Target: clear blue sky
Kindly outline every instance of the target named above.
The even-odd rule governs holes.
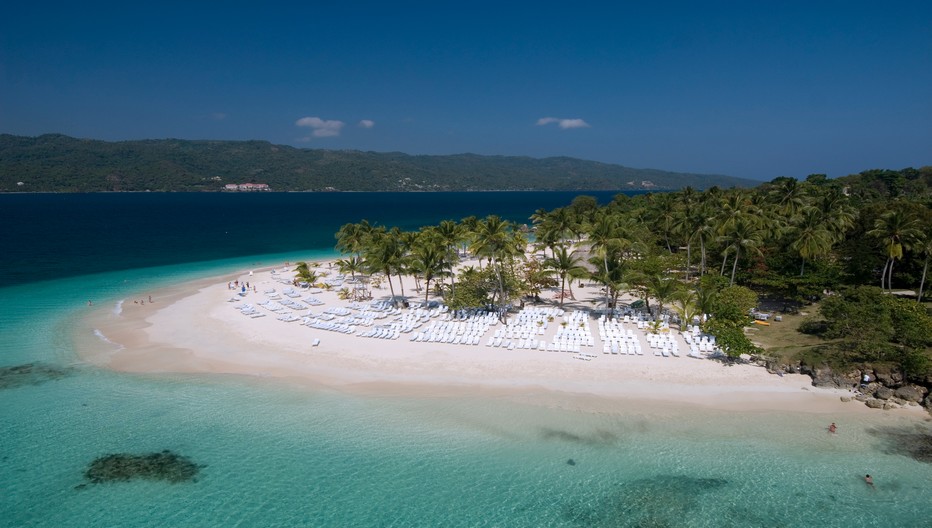
[[[762,179],[823,173],[836,176],[872,169],[932,165],[932,2],[537,2],[344,2],[332,1],[283,5],[231,2],[12,3],[0,12],[0,132],[21,135],[52,133],[106,140],[161,138],[259,140],[310,148],[398,151],[414,154],[477,153],[541,157],[569,156],[637,167],[724,174]]]

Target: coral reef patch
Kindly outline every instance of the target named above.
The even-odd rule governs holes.
[[[887,454],[895,454],[909,457],[921,462],[932,463],[932,428],[922,424],[916,424],[912,427],[874,428],[867,431],[884,442],[880,449]]]
[[[721,488],[727,486],[728,481],[720,478],[701,478],[682,475],[660,475],[650,478],[639,479],[619,485],[616,490],[591,501],[563,505],[562,513],[565,520],[580,526],[593,527],[606,527],[629,526],[671,527],[682,526],[684,519],[688,519],[690,512],[698,507],[701,501],[705,500],[710,493],[714,494]]]
[[[160,452],[138,455],[121,453],[117,454],[111,454],[95,459],[86,470],[84,476],[90,483],[97,484],[108,482],[123,482],[138,478],[153,480],[161,480],[173,483],[194,481],[201,467],[184,456],[165,450]]]
[[[69,367],[62,367],[40,363],[28,363],[20,365],[0,367],[0,389],[9,389],[31,385],[37,385],[49,381],[60,379],[71,374],[73,369]]]
[[[541,428],[539,434],[542,439],[551,440],[555,440],[594,446],[608,446],[616,444],[619,440],[618,436],[613,432],[605,430],[598,430],[589,434],[578,434],[563,430],[548,428]]]

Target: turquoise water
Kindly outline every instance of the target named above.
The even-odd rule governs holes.
[[[132,375],[99,370],[81,362],[74,353],[74,331],[89,332],[78,324],[88,298],[106,304],[172,283],[268,264],[327,256],[331,250],[323,246],[207,261],[186,261],[166,266],[127,268],[22,283],[0,289],[0,367],[38,362],[67,370],[59,379],[0,389],[0,526],[788,526],[930,526],[932,510],[932,465],[890,452],[884,440],[871,432],[879,425],[851,418],[806,414],[714,412],[700,408],[622,406],[610,412],[564,405],[542,405],[532,395],[523,400],[479,395],[456,398],[375,397],[316,390],[279,381],[226,376]],[[196,482],[173,484],[143,480],[84,486],[83,472],[93,459],[109,453],[146,453],[170,449],[204,465]],[[880,426],[902,426],[896,415],[878,415]],[[826,421],[839,421],[839,435],[825,433]],[[871,472],[878,486],[871,490],[860,478]]]

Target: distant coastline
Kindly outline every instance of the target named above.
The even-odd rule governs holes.
[[[0,192],[54,191],[59,192],[142,191],[220,191],[227,184],[262,183],[277,191],[355,191],[378,192],[442,191],[457,192],[482,190],[497,191],[541,190],[546,191],[613,190],[648,191],[674,190],[688,187],[703,189],[715,186],[724,188],[757,186],[759,181],[725,175],[684,173],[652,169],[643,169],[566,157],[534,158],[523,156],[491,156],[471,154],[435,155],[416,155],[340,150],[302,149],[260,141],[203,141],[171,139],[111,142],[79,139],[57,134],[28,137],[0,134]]]

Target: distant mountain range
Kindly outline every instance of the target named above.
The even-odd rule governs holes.
[[[754,187],[759,181],[727,176],[671,172],[651,169],[639,169],[566,157],[542,158],[466,154],[450,155],[410,155],[396,152],[384,153],[343,150],[301,149],[262,141],[152,140],[110,142],[80,139],[54,134],[31,137],[2,134],[0,138],[0,192],[208,191],[222,191],[226,185],[251,183],[267,184],[272,191],[453,191],[498,190],[671,190],[689,186],[698,189],[713,187]]]

